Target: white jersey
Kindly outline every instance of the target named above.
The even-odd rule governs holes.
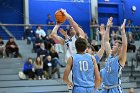
[[[67,64],[67,59],[74,54],[77,53],[75,46],[75,41],[77,40],[77,36],[75,35],[71,38],[69,38],[65,40],[65,46],[64,44],[65,48],[65,54],[66,52],[65,57],[65,61]]]

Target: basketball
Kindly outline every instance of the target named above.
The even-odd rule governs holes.
[[[55,16],[56,22],[61,23],[63,23],[66,19],[66,17],[61,10],[57,10],[55,13]]]

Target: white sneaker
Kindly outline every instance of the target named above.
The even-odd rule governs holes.
[[[41,80],[41,78],[42,77],[38,76],[38,80]]]
[[[72,90],[73,88],[74,87],[67,86],[68,88],[68,90]]]
[[[42,75],[42,80],[46,80],[47,79],[43,76]]]

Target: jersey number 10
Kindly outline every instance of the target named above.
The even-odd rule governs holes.
[[[88,69],[88,62],[86,61],[79,61],[80,69],[80,71],[87,71]]]

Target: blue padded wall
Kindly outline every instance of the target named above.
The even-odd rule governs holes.
[[[54,0],[56,1],[52,0],[29,0],[29,8],[30,14],[29,12],[30,22],[32,24],[46,24],[47,14],[51,14],[53,21],[55,21],[54,16],[54,15],[56,11],[57,10],[61,8],[62,8],[66,9],[68,13],[70,13],[73,18],[77,23],[83,27],[84,31],[88,33],[89,36],[90,33],[89,28],[91,15],[90,10],[90,0],[84,0],[87,1],[82,3],[80,2],[73,2],[70,0]],[[68,24],[68,22],[63,23],[66,24]]]
[[[23,0],[0,0],[0,14],[1,12],[0,17],[0,21],[5,24],[23,24]],[[21,39],[21,38],[23,35],[23,27],[6,27],[17,39]],[[0,35],[5,39],[8,39],[8,35],[6,35],[6,33],[2,30],[4,29],[0,29],[0,33],[1,31]]]

